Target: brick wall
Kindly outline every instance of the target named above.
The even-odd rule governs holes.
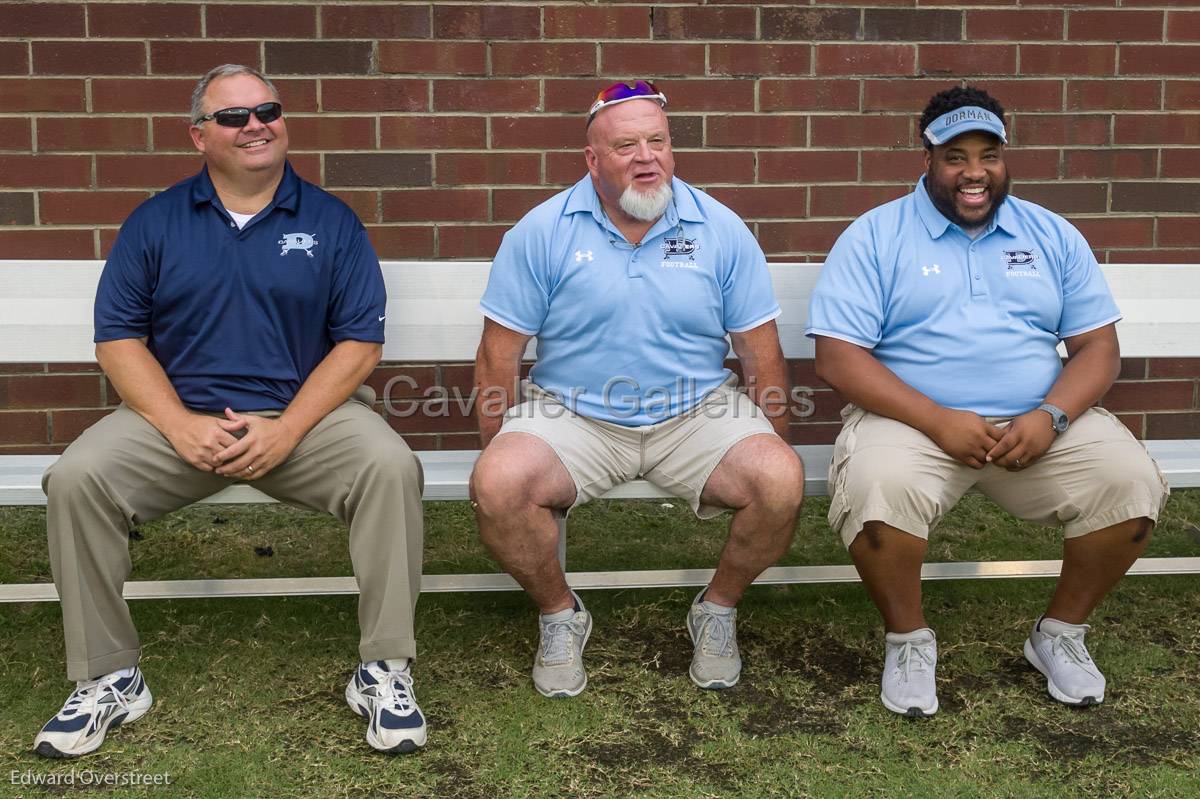
[[[922,168],[915,121],[929,95],[963,78],[992,90],[1008,109],[1016,193],[1062,212],[1082,228],[1103,262],[1200,262],[1200,9],[1185,0],[1079,0],[1065,5],[986,0],[958,7],[906,0],[818,0],[810,5],[727,2],[392,3],[0,2],[0,258],[97,258],[106,255],[121,221],[139,201],[197,168],[184,121],[191,83],[208,67],[227,60],[257,65],[279,80],[298,171],[342,196],[363,218],[384,258],[490,258],[502,233],[530,207],[582,175],[580,110],[609,79],[655,77],[669,96],[679,176],[707,189],[747,218],[767,253],[780,260],[818,260],[853,216],[907,191]],[[0,368],[0,450],[60,447],[114,398],[91,365]],[[1109,401],[1139,433],[1153,438],[1197,433],[1196,362],[1152,359],[1131,362]],[[471,422],[453,416],[396,422],[421,446],[468,446]],[[815,414],[796,427],[797,440],[827,440],[836,416],[806,363],[796,363],[797,381],[814,387]],[[470,381],[459,366],[427,367],[429,385]]]

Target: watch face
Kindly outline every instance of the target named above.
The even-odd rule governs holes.
[[[1068,426],[1068,419],[1065,413],[1054,415],[1053,424],[1054,429],[1058,432],[1065,432]]]

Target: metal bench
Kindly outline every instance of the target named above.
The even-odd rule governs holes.
[[[86,362],[94,360],[92,338],[92,300],[102,261],[0,261],[0,363]],[[483,322],[475,306],[486,282],[488,262],[384,262],[389,297],[384,361],[403,363],[472,361]],[[1200,323],[1194,310],[1200,306],[1200,265],[1122,265],[1103,268],[1126,318],[1119,326],[1123,354],[1128,357],[1200,357]],[[127,598],[166,598],[356,593],[354,578],[345,577],[131,581],[124,587]],[[810,295],[820,264],[771,264],[772,277],[783,312],[778,322],[785,354],[790,358],[812,357],[812,343],[803,336]],[[711,568],[609,572],[567,572],[571,586],[583,589],[705,585],[712,573]],[[467,481],[478,451],[418,452],[425,471],[425,501],[467,499]],[[40,476],[57,455],[0,455],[0,505],[45,505]],[[1060,560],[1022,561],[928,563],[922,571],[925,579],[1057,576]],[[1160,440],[1145,442],[1174,488],[1200,487],[1200,440]],[[855,581],[858,575],[850,565],[772,567],[758,581],[779,584]],[[506,574],[424,575],[422,591],[516,590],[519,586]],[[831,446],[796,446],[806,468],[806,493],[811,496],[824,495]],[[1200,558],[1143,558],[1129,572],[1135,574],[1200,573]],[[53,584],[0,584],[0,601],[57,601]],[[249,485],[233,485],[204,500],[209,503],[265,503],[273,501]],[[615,488],[605,498],[656,498],[670,495],[639,479]],[[566,564],[565,535],[559,553]]]

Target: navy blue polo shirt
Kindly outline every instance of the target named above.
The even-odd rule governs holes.
[[[141,204],[124,223],[100,278],[94,310],[95,342],[144,337],[185,406],[203,411],[282,409],[288,405],[309,375],[338,341],[349,340],[383,343],[386,295],[379,263],[361,222],[344,202],[297,176],[288,163],[272,201],[239,230],[218,198],[206,169]]]

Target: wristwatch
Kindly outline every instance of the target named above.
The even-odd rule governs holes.
[[[1068,429],[1069,421],[1067,414],[1060,408],[1054,405],[1047,403],[1038,406],[1038,410],[1047,412],[1051,417],[1052,423],[1052,427],[1057,434],[1062,434]]]

